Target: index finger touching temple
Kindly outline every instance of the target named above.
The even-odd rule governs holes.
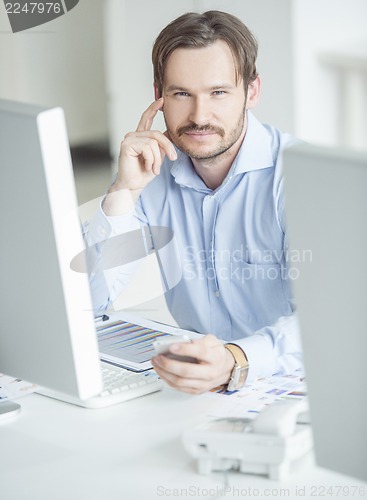
[[[140,120],[136,131],[145,131],[150,130],[153,123],[153,121],[158,111],[163,108],[164,99],[161,96],[161,98],[153,102],[144,112]]]

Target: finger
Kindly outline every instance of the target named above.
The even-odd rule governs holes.
[[[154,162],[154,155],[152,149],[150,145],[150,141],[141,141],[138,143],[130,145],[128,150],[128,154],[137,157],[141,157],[142,160],[147,170],[151,170],[152,166]]]
[[[147,146],[142,149],[142,156],[144,160],[144,167],[147,172],[152,171],[155,160],[153,152],[151,148]]]
[[[152,140],[144,140],[140,146],[140,153],[143,158],[145,170],[152,171],[155,175],[159,174],[161,162],[161,155],[160,148],[157,142]]]
[[[151,165],[153,173],[157,176],[160,172],[160,168],[164,160],[165,155],[169,156],[170,159],[174,160],[173,155],[176,155],[175,151],[172,145],[167,141],[168,143],[162,142],[162,135],[160,132],[156,132],[155,135],[156,139],[149,139],[147,138],[143,140],[151,150],[153,157],[153,161]]]
[[[139,156],[141,156],[144,163],[144,168],[147,172],[151,172],[156,175],[159,173],[160,159],[160,154],[159,147],[153,144],[147,143],[140,148],[140,152]]]
[[[152,166],[152,170],[155,175],[159,175],[160,171],[160,168],[162,164],[164,159],[165,153],[156,141],[153,141],[151,145],[153,154],[154,156],[154,161]]]
[[[195,394],[199,394],[205,392],[209,389],[211,385],[209,382],[198,379],[188,379],[180,377],[166,370],[160,366],[154,366],[155,370],[162,379],[171,387],[177,390],[188,393]]]
[[[217,359],[216,350],[219,355],[219,349],[223,349],[223,344],[215,336],[211,335],[207,335],[199,340],[195,340],[190,343],[180,343],[174,344],[169,347],[169,352],[183,356],[188,356],[193,357],[197,359],[199,363],[204,363],[209,364],[213,363],[213,359]]]
[[[204,344],[208,346],[212,346],[220,345],[224,344],[220,341],[218,339],[215,335],[211,334],[207,334],[197,338],[193,339],[193,343],[198,344]]]
[[[128,155],[131,155],[137,157],[141,156],[146,171],[152,170],[156,176],[159,172],[162,161],[162,157],[161,150],[156,140],[144,137],[140,137],[138,142],[133,143],[131,137],[128,139],[130,143],[127,150]]]
[[[145,131],[150,130],[154,119],[157,113],[163,106],[163,102],[164,102],[163,98],[161,98],[156,101],[153,102],[143,113],[136,130],[139,131]]]
[[[159,131],[150,131],[149,134],[150,137],[154,138],[157,142],[163,153],[167,155],[169,159],[173,161],[177,160],[177,154],[174,146],[170,139],[165,136],[164,134]],[[162,158],[162,162],[163,160],[165,158]]]
[[[168,157],[171,161],[175,161],[177,158],[177,154],[174,146],[170,140],[166,137],[160,131],[152,130],[154,131],[148,131],[131,132],[126,135],[123,142],[125,148],[131,147],[135,149],[139,143],[156,141],[162,150]],[[162,162],[164,158],[161,158]]]
[[[170,358],[164,355],[160,355],[153,358],[152,361],[153,366],[157,367],[164,370],[172,375],[176,377],[188,379],[210,380],[212,370],[206,365],[201,365],[197,363],[193,363],[185,361]]]

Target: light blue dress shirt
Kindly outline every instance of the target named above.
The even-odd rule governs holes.
[[[296,141],[290,136],[260,122],[248,111],[248,128],[241,148],[222,184],[214,191],[208,188],[196,173],[189,157],[178,150],[177,161],[165,160],[160,173],[143,191],[135,207],[135,214],[118,217],[106,217],[101,210],[85,231],[88,246],[101,240],[103,235],[113,235],[135,228],[137,223],[172,228],[174,235],[174,249],[160,259],[162,275],[167,289],[165,296],[169,310],[180,327],[205,334],[212,333],[223,340],[234,342],[243,348],[250,362],[249,380],[278,373],[290,372],[302,366],[302,357],[298,323],[292,300],[285,223],[281,151]],[[107,307],[124,285],[125,273],[121,273],[107,292],[95,277],[91,282],[94,305],[100,310]]]

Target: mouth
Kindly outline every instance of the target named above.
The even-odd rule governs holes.
[[[182,127],[177,130],[179,137],[185,136],[193,140],[198,141],[202,141],[206,139],[209,139],[213,137],[218,135],[222,137],[224,136],[224,130],[218,127],[208,125],[200,127],[190,126]]]
[[[193,142],[198,143],[205,143],[215,137],[218,136],[218,131],[212,128],[208,129],[196,130],[184,130],[182,135],[187,137],[187,139]]]
[[[216,135],[216,132],[212,131],[204,131],[198,132],[190,131],[186,132],[185,131],[185,135],[195,139],[201,139],[209,137]]]

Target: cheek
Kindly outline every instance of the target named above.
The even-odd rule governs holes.
[[[187,122],[187,116],[188,112],[184,103],[173,102],[168,99],[166,99],[164,103],[163,111],[166,123],[169,128],[174,129],[183,124]]]
[[[243,119],[245,110],[239,106],[232,106],[224,109],[222,111],[219,115],[221,118],[222,123],[231,128]]]

